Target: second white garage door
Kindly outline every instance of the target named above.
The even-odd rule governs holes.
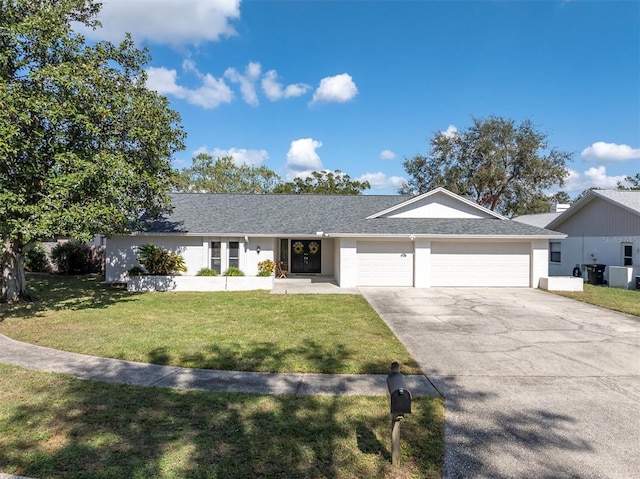
[[[357,241],[357,266],[358,270],[357,281],[357,286],[413,286],[413,242],[377,242]]]
[[[530,287],[530,245],[526,243],[454,243],[432,242],[431,247],[431,286],[445,286],[482,287],[486,286],[519,287]]]

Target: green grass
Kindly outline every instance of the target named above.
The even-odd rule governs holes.
[[[15,339],[48,347],[98,356],[194,368],[272,372],[352,373],[386,373],[392,361],[401,362],[405,374],[421,374],[419,367],[406,350],[363,297],[356,295],[270,295],[267,291],[195,293],[129,293],[121,289],[102,288],[94,277],[64,277],[34,274],[29,280],[30,289],[39,299],[37,303],[12,306],[0,305],[0,332]]]
[[[425,478],[434,479],[440,476],[443,454],[443,404],[439,398],[418,398],[413,401],[413,411],[402,423],[401,464],[398,469],[390,465],[390,423],[387,401],[385,397],[268,396],[152,388],[77,380],[59,375],[30,371],[12,366],[0,365],[0,471],[44,479],[82,478],[86,479],[109,478],[289,478]]]
[[[597,286],[586,283],[582,292],[567,292],[555,291],[552,293],[609,309],[637,316],[640,316],[640,291],[634,290],[627,290],[602,286]]]

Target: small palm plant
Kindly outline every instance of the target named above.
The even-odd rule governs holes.
[[[164,249],[153,244],[149,243],[138,247],[138,262],[144,267],[148,274],[153,275],[171,275],[187,271],[184,259],[180,254],[171,252]]]

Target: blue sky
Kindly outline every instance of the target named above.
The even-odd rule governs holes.
[[[612,188],[625,176],[640,173],[640,1],[622,1],[363,1],[178,0],[103,0],[102,28],[88,37],[119,41],[128,30],[139,45],[148,47],[153,59],[148,66],[149,86],[170,98],[171,107],[179,112],[187,135],[186,150],[177,154],[173,166],[184,168],[198,152],[233,156],[235,161],[267,166],[286,180],[313,170],[342,170],[353,179],[368,180],[373,185],[367,194],[394,194],[406,174],[401,162],[417,154],[428,154],[429,140],[436,132],[470,127],[472,117],[501,116],[519,121],[529,119],[548,135],[550,145],[573,153],[569,179],[563,189],[574,195],[589,187]]]

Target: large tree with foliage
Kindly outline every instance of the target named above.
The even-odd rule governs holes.
[[[541,132],[528,119],[517,125],[514,120],[492,116],[485,119],[473,118],[473,124],[468,128],[455,133],[436,132],[430,141],[431,149],[428,156],[418,155],[402,164],[411,178],[399,191],[403,194],[416,194],[425,192],[437,187],[444,187],[455,193],[470,196],[481,205],[507,216],[536,212],[543,206],[531,207],[546,204],[544,190],[556,185],[562,185],[568,174],[565,164],[571,157],[570,153],[549,147],[547,135]]]
[[[246,164],[236,165],[232,157],[223,157],[215,159],[209,154],[200,152],[192,161],[192,166],[183,170],[178,174],[177,183],[177,190],[183,192],[234,193],[269,193],[281,182],[280,177],[274,172],[265,166],[251,166]]]
[[[173,179],[170,159],[174,152],[183,148],[183,135],[178,114],[168,108],[167,99],[145,88],[146,78],[143,67],[149,60],[148,52],[137,49],[128,35],[118,46],[108,42],[89,44],[71,29],[74,21],[97,29],[99,5],[92,0],[0,0],[0,204],[1,302],[31,299],[26,289],[23,262],[24,254],[38,240],[56,235],[67,235],[82,240],[90,239],[95,233],[108,234],[125,231],[140,216],[153,217],[169,207],[169,195]]]
[[[303,194],[327,194],[350,195],[357,195],[370,188],[370,184],[366,181],[362,182],[350,179],[350,176],[339,170],[332,171],[315,171],[305,178],[296,177],[293,181],[280,184],[274,190],[275,193]]]
[[[627,186],[620,182],[617,183],[617,190],[640,190],[640,173],[638,173],[634,176],[626,176],[625,181],[631,186]]]

